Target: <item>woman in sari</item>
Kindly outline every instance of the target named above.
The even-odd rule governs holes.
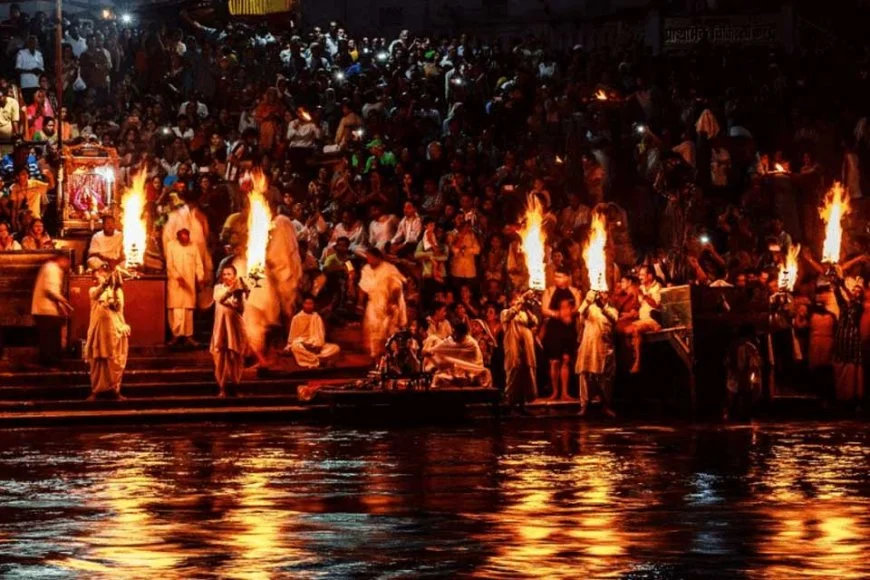
[[[257,106],[254,113],[255,119],[259,127],[259,145],[261,153],[266,153],[270,152],[276,144],[279,133],[279,122],[283,116],[283,106],[278,98],[277,90],[271,86],[266,92],[263,98]]]
[[[40,88],[34,94],[34,102],[26,108],[28,123],[28,139],[32,139],[35,133],[42,131],[45,118],[55,118],[55,111],[46,95],[46,91]]]
[[[42,219],[37,218],[32,221],[27,234],[22,240],[22,247],[26,250],[41,250],[54,248],[54,243],[49,235],[45,231],[44,223]]]
[[[89,366],[92,391],[88,400],[95,400],[99,397],[109,396],[120,400],[125,399],[120,393],[121,383],[127,360],[130,328],[126,323],[124,315],[124,295],[121,286],[120,274],[116,272],[108,273],[103,269],[95,274],[98,284],[89,290],[91,306],[90,320],[84,352],[84,358]]]

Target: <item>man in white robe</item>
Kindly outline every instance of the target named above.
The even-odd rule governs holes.
[[[123,260],[123,236],[121,232],[116,230],[116,219],[112,216],[108,215],[103,218],[103,228],[93,235],[89,246],[87,263],[88,269],[96,271],[105,266],[112,269]],[[139,248],[144,257],[145,248]]]
[[[190,232],[186,229],[180,229],[177,234],[177,239],[169,243],[166,248],[167,276],[167,301],[168,317],[172,338],[170,345],[175,345],[182,341],[194,346],[193,338],[193,314],[197,304],[197,285],[203,281],[205,276],[204,267],[199,252],[191,241]]]
[[[361,291],[360,299],[367,298],[363,323],[364,338],[372,357],[376,358],[384,352],[386,339],[407,324],[407,313],[403,291],[404,277],[394,265],[384,261],[383,253],[374,247],[366,252],[367,263],[362,270],[359,286]]]
[[[425,353],[452,336],[454,331],[448,318],[448,309],[446,305],[442,303],[437,303],[434,308],[433,314],[426,319],[426,337],[424,338],[422,348]],[[428,371],[434,369],[434,361],[427,357],[424,361],[424,369]]]
[[[210,307],[212,302],[213,266],[212,257],[208,247],[209,228],[207,218],[198,207],[182,202],[175,193],[171,197],[174,208],[168,215],[162,231],[162,239],[164,252],[166,256],[168,245],[177,238],[178,232],[184,228],[188,231],[193,246],[197,249],[204,268],[205,276],[202,281],[197,297],[197,307],[204,310]]]
[[[296,230],[290,217],[279,213],[273,220],[271,233],[266,256],[267,267],[266,272],[280,305],[280,311],[288,319],[292,317],[296,309],[297,289],[302,276],[302,264],[296,234]],[[278,323],[277,319],[270,322]]]
[[[126,323],[124,315],[124,295],[120,285],[120,276],[114,273],[110,274],[105,270],[101,270],[96,273],[97,285],[89,290],[91,305],[89,326],[83,356],[89,366],[92,391],[88,401],[103,396],[110,396],[120,400],[124,399],[120,392],[123,375],[128,357],[130,328]]]
[[[322,362],[336,355],[341,350],[338,345],[325,342],[325,326],[319,314],[314,311],[315,305],[313,297],[306,296],[302,304],[302,310],[292,318],[285,353],[292,353],[297,364],[304,368],[318,368]]]
[[[609,302],[608,294],[589,291],[578,311],[584,321],[582,336],[578,350],[575,370],[579,376],[581,416],[587,412],[590,386],[597,387],[601,393],[604,413],[611,417],[616,417],[611,406],[612,398],[613,380],[615,376],[615,354],[613,338],[614,327],[619,318],[619,313]]]
[[[240,384],[244,368],[244,359],[247,343],[243,314],[245,309],[245,297],[247,289],[237,274],[236,268],[230,264],[226,264],[221,267],[220,282],[214,289],[215,315],[210,349],[215,365],[215,377],[219,387],[219,397],[224,398],[227,394],[227,386],[233,389]]]
[[[431,360],[436,371],[433,377],[432,388],[436,388],[454,385],[459,386],[476,386],[484,388],[490,387],[492,382],[491,372],[485,367],[482,352],[476,340],[468,334],[468,327],[465,322],[460,322],[455,325],[452,336],[448,338],[423,349],[424,355]]]
[[[505,395],[509,403],[524,408],[524,403],[534,400],[538,395],[536,376],[536,343],[534,329],[539,323],[538,315],[526,303],[523,292],[516,292],[511,307],[502,311],[501,318],[504,329],[504,339]]]

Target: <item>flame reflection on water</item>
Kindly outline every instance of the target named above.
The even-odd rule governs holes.
[[[0,576],[166,578],[450,577],[511,578],[643,577],[858,578],[870,575],[870,487],[867,476],[867,434],[862,424],[762,425],[733,428],[624,426],[529,422],[500,428],[466,427],[369,431],[315,427],[249,427],[209,425],[106,434],[55,430],[14,432],[0,441]]]

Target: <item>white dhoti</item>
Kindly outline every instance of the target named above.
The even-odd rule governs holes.
[[[214,373],[216,381],[222,390],[228,385],[240,385],[244,369],[244,358],[242,353],[224,348],[212,352],[215,369]]]
[[[330,343],[324,343],[319,349],[305,343],[303,339],[296,339],[290,343],[289,347],[294,359],[298,365],[304,368],[318,368],[323,360],[328,359],[336,355],[341,351],[338,345]]]
[[[194,309],[178,308],[168,309],[168,321],[170,328],[173,337],[189,337],[193,336],[194,328],[193,324],[194,314]]]
[[[492,376],[490,370],[484,366],[483,356],[478,343],[472,336],[466,336],[459,343],[450,338],[437,342],[431,341],[429,347],[424,347],[424,353],[431,364],[431,368],[437,369],[433,377],[432,387],[436,388],[448,386],[476,387],[489,388],[492,383]],[[428,337],[434,339],[438,337]]]

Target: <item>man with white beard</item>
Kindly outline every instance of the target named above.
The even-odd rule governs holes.
[[[363,296],[367,299],[363,324],[364,338],[373,359],[384,353],[386,339],[407,324],[407,314],[403,291],[404,277],[394,265],[384,261],[384,254],[378,248],[369,248],[366,253],[367,263],[362,269],[360,281],[360,308],[362,308]]]
[[[205,275],[203,264],[197,248],[192,244],[189,231],[185,228],[178,231],[176,240],[169,243],[166,248],[167,280],[167,303],[169,323],[172,335],[171,345],[175,345],[182,341],[193,344],[193,312],[196,307],[197,293],[197,285],[201,283]]]

